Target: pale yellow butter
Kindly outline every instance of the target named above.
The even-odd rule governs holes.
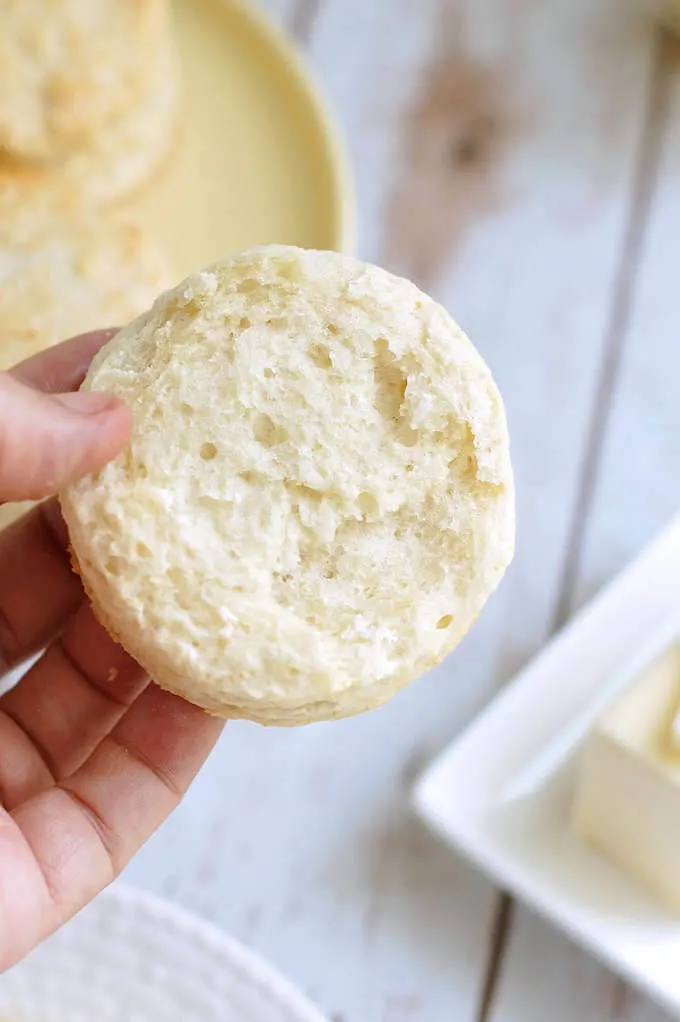
[[[603,852],[675,911],[680,912],[680,738],[673,739],[680,695],[680,645],[674,645],[661,655],[603,715],[590,731],[584,748],[573,812],[573,826],[577,835]]]

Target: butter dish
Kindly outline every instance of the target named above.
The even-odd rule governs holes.
[[[517,677],[419,779],[414,792],[415,809],[433,830],[490,876],[501,887],[521,899],[671,1011],[680,1012],[680,912],[674,912],[611,858],[578,838],[572,826],[572,814],[582,768],[586,738],[628,689],[680,638],[680,516],[628,568],[593,600]]]

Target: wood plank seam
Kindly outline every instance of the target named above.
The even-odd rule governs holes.
[[[290,19],[290,31],[299,44],[306,48],[310,42],[322,4],[322,0],[298,0]]]
[[[631,188],[630,206],[613,293],[610,318],[606,331],[603,354],[577,492],[555,611],[549,632],[552,636],[563,626],[570,615],[579,572],[581,554],[592,504],[631,311],[631,298],[644,243],[646,223],[657,181],[665,126],[674,41],[666,29],[660,28],[656,31],[645,105],[646,111]],[[475,1022],[490,1022],[514,921],[514,899],[505,892],[499,892],[490,933],[489,949],[483,974]],[[625,1007],[625,983],[617,979],[618,988],[612,1002]]]
[[[639,153],[631,189],[631,202],[613,294],[611,314],[606,333],[601,370],[596,392],[572,521],[553,623],[552,632],[559,630],[573,612],[572,601],[579,575],[583,542],[593,501],[613,397],[618,379],[631,310],[632,295],[644,244],[646,225],[657,182],[665,126],[667,122],[669,81],[672,39],[662,27],[655,33],[654,50],[649,79],[645,122],[640,138]]]
[[[499,980],[508,939],[512,927],[515,911],[515,903],[511,896],[501,891],[498,895],[490,929],[490,940],[489,953],[483,975],[478,1009],[475,1015],[475,1022],[486,1022],[493,1005],[493,1001]]]

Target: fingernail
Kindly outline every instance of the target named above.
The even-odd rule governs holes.
[[[118,399],[109,394],[93,392],[78,392],[52,395],[55,401],[73,413],[89,416],[101,414],[111,409],[118,404]]]

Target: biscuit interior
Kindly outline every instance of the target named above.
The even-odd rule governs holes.
[[[446,312],[410,283],[373,266],[336,254],[272,247],[250,251],[189,278],[116,336],[96,357],[84,386],[118,394],[131,406],[135,422],[132,444],[116,460],[63,493],[62,503],[82,577],[102,621],[160,685],[215,713],[273,724],[295,724],[353,714],[380,704],[447,654],[471,625],[511,559],[514,539],[514,498],[506,419],[499,393],[483,360]]]

